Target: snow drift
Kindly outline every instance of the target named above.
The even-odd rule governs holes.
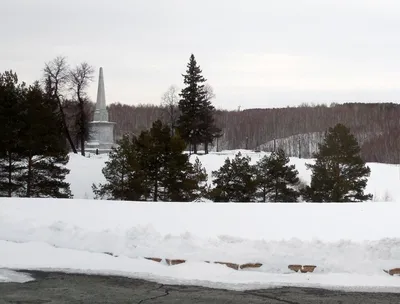
[[[129,275],[139,277],[206,285],[211,282],[220,283],[225,287],[245,289],[255,287],[277,285],[334,286],[383,286],[400,287],[400,279],[386,275],[381,269],[400,267],[400,231],[397,218],[400,213],[400,203],[322,204],[247,204],[151,203],[80,200],[28,199],[9,199],[1,198],[0,204],[0,268],[55,268]],[[222,265],[206,264],[206,260],[239,263],[258,262],[264,265],[256,271],[235,271]],[[293,274],[286,268],[290,264],[313,264],[318,266],[313,274]],[[168,266],[145,260],[148,256],[161,258],[186,259],[187,263],[175,266]]]

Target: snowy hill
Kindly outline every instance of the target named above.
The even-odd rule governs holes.
[[[70,160],[68,167],[71,171],[66,180],[71,184],[71,189],[75,199],[90,199],[94,197],[91,187],[94,182],[96,184],[106,182],[101,171],[108,159],[107,155],[90,155],[90,157],[83,157],[80,155],[70,154]],[[400,169],[399,165],[372,163],[367,163],[371,170],[371,175],[368,181],[366,192],[373,194],[375,201],[396,201],[400,202]],[[191,156],[192,163],[197,156],[205,168],[209,176],[209,184],[212,181],[211,172],[220,168],[227,157],[233,158],[236,153],[240,152],[251,157],[252,163],[256,163],[260,158],[269,153],[265,152],[258,153],[245,150],[234,150],[230,151],[213,152],[207,155]],[[312,163],[314,160],[306,159],[293,158],[290,158],[291,164],[294,164],[299,172],[300,179],[308,184],[311,179],[311,171],[306,169],[306,163]]]

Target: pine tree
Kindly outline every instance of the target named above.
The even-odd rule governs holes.
[[[270,157],[265,156],[256,164],[257,172],[258,188],[259,190],[258,195],[262,202],[296,202],[300,194],[297,189],[296,189],[299,183],[298,172],[293,165],[288,165],[289,159],[285,154],[285,153],[282,149],[278,149],[278,151],[271,153]]]
[[[212,144],[215,139],[221,137],[222,133],[221,134],[221,129],[216,126],[214,115],[215,115],[215,109],[210,100],[206,99],[203,103],[201,113],[202,122],[201,125],[201,132],[202,136],[201,136],[203,144],[204,144],[205,154],[208,154],[209,150],[209,144]]]
[[[20,131],[22,127],[22,121],[21,117],[24,113],[23,109],[24,99],[24,84],[19,84],[17,74],[11,71],[7,71],[2,74],[0,72],[0,196],[6,196],[10,197],[16,195],[15,192],[22,186],[18,180],[21,173],[21,164],[19,154],[20,153],[19,140]]]
[[[250,164],[250,156],[245,157],[239,152],[232,161],[227,157],[223,166],[217,171],[212,172],[214,188],[210,192],[210,198],[216,202],[250,202],[255,200],[255,198],[257,187],[256,172],[255,167]]]
[[[314,165],[308,165],[308,168],[312,170],[312,174],[311,185],[306,188],[303,195],[306,200],[316,202],[358,202],[372,199],[372,195],[363,193],[367,183],[367,178],[370,174],[370,170],[360,156],[360,148],[354,136],[350,133],[350,129],[341,124],[337,124],[334,128],[329,128],[323,143],[319,145],[319,150],[314,156],[316,160]]]
[[[102,171],[107,183],[98,185],[93,184],[92,188],[96,198],[135,201],[143,200],[147,196],[144,181],[144,175],[140,167],[137,155],[135,151],[136,139],[125,136],[118,142],[118,146],[113,148],[109,155],[109,159],[106,163]]]
[[[166,125],[163,125],[159,120],[154,122],[152,128],[148,131],[142,132],[138,139],[137,144],[139,157],[142,168],[145,172],[147,184],[151,186],[151,192],[153,201],[191,201],[196,198],[199,186],[199,179],[192,165],[189,161],[188,155],[183,153],[185,146],[185,142],[177,135],[171,136],[170,128]]]
[[[206,152],[208,152],[208,144],[212,142],[216,137],[220,136],[220,131],[215,125],[214,117],[215,109],[212,105],[204,84],[207,80],[201,75],[202,71],[198,65],[193,54],[192,54],[188,63],[186,73],[184,76],[184,83],[186,86],[180,93],[181,99],[179,102],[179,109],[181,114],[178,120],[178,128],[180,136],[189,144],[191,151],[193,148],[193,153],[197,154],[198,145],[204,143],[206,147]]]
[[[209,187],[207,183],[208,178],[208,174],[207,174],[205,169],[200,161],[198,157],[196,157],[196,159],[193,165],[193,170],[189,173],[190,175],[190,179],[196,180],[196,184],[199,188],[194,192],[194,196],[193,199],[203,198],[207,196],[209,191]]]
[[[193,166],[189,161],[188,155],[184,153],[185,143],[178,135],[171,136],[171,132],[169,127],[162,124],[159,120],[154,122],[152,128],[147,131],[142,131],[140,135],[131,141],[126,138],[120,142],[119,147],[113,150],[110,156],[110,160],[106,165],[103,172],[107,180],[107,184],[96,186],[92,186],[97,197],[105,197],[113,199],[130,200],[177,201],[191,201],[197,198],[201,193],[201,183],[204,179],[204,170]]]
[[[169,127],[165,126],[159,121],[154,122],[150,130],[141,132],[137,140],[136,152],[138,156],[140,167],[146,172],[146,184],[148,184],[151,189],[151,193],[153,201],[157,201],[163,197],[161,181],[166,172],[166,161],[171,150],[170,143],[171,136]]]
[[[25,94],[25,114],[23,117],[24,126],[21,130],[19,138],[20,142],[19,145],[22,151],[20,154],[24,164],[26,163],[24,173],[19,177],[19,181],[24,185],[19,190],[20,195],[28,197],[45,197],[68,198],[72,197],[68,183],[64,180],[69,170],[65,167],[69,160],[66,145],[63,134],[62,123],[56,106],[36,82],[34,85],[29,87]]]

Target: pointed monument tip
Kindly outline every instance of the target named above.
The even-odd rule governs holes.
[[[99,72],[101,74],[103,74],[103,67],[100,67]]]

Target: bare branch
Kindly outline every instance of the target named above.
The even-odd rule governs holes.
[[[204,89],[206,93],[206,100],[209,101],[210,101],[216,97],[216,96],[214,92],[213,87],[209,84],[205,84],[204,87]]]
[[[80,100],[86,97],[86,93],[85,91],[89,85],[94,79],[94,68],[86,62],[83,62],[75,67],[75,68],[69,71],[69,84],[70,82],[69,88],[74,91],[79,102],[81,102]]]
[[[71,137],[67,124],[66,120],[66,116],[63,109],[63,104],[62,100],[63,96],[62,93],[69,80],[69,69],[68,64],[65,57],[59,56],[47,63],[45,63],[44,74],[44,81],[51,94],[57,102],[58,104],[64,128],[65,135],[74,153],[77,153],[77,151]]]
[[[169,87],[169,88],[163,95],[161,104],[164,109],[165,109],[165,113],[167,117],[168,124],[170,125],[171,130],[171,134],[174,134],[174,130],[179,116],[179,110],[178,106],[179,100],[179,89],[175,86],[173,85]]]
[[[89,116],[87,104],[88,100],[86,90],[94,78],[94,68],[86,62],[84,62],[69,71],[69,88],[73,91],[76,98],[78,102],[78,110],[77,117],[75,123],[78,130],[78,135],[80,142],[81,155],[85,155],[85,142],[89,136]]]
[[[52,87],[53,93],[60,103],[61,103],[62,92],[69,80],[69,67],[66,58],[62,56],[59,56],[49,62],[45,63],[45,67],[43,71],[44,73],[44,77],[45,81],[51,80]]]

